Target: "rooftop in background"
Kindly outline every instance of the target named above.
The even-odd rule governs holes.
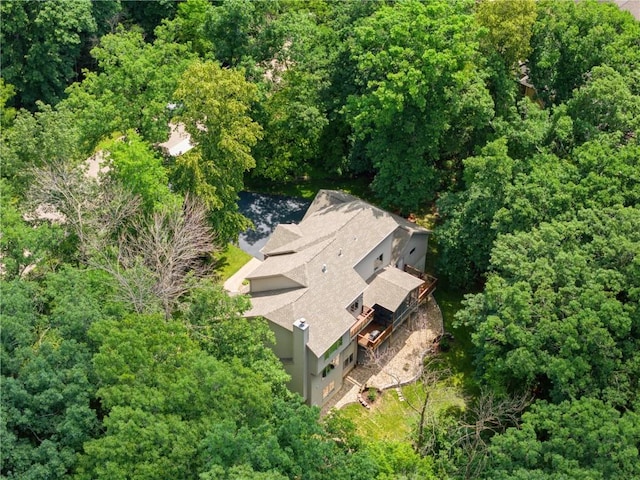
[[[181,123],[177,124],[169,123],[171,133],[169,139],[165,142],[158,144],[168,155],[176,157],[183,154],[191,150],[194,146],[191,141],[190,134],[186,131],[184,125]]]
[[[628,11],[635,19],[640,21],[640,0],[612,0],[621,10]]]

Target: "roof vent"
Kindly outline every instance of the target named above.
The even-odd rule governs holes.
[[[327,269],[327,265],[325,264],[323,264],[322,268],[322,272],[325,273],[326,273]]]
[[[343,248],[340,248],[339,251],[338,256],[342,256],[342,252],[343,254],[342,249]]]

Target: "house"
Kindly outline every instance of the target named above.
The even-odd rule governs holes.
[[[163,150],[165,154],[174,157],[179,156],[189,151],[194,148],[190,135],[186,130],[184,124],[180,123],[177,124],[169,123],[170,131],[170,136],[166,141],[157,145]]]
[[[301,394],[309,405],[323,405],[342,385],[343,379],[358,362],[364,362],[369,354],[377,351],[430,294],[435,287],[435,279],[423,273],[430,231],[402,218],[384,211],[353,196],[337,191],[321,190],[299,224],[279,224],[261,251],[266,259],[247,276],[252,305],[246,317],[265,317],[277,340],[273,348],[291,377],[290,389]]]

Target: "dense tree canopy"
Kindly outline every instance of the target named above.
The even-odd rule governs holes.
[[[622,414],[610,406],[597,400],[586,398],[581,400],[553,405],[541,402],[533,406],[530,412],[524,414],[522,428],[509,430],[506,434],[496,439],[492,445],[493,461],[487,472],[488,477],[498,479],[548,479],[561,477],[568,478],[602,478],[621,479],[637,477],[640,473],[638,461],[640,432],[640,420],[636,412],[628,411]]]
[[[201,0],[138,2],[121,0],[28,2],[9,0],[1,2],[0,168],[0,334],[2,478],[386,479],[397,478],[638,478],[640,384],[640,23],[609,2],[587,1],[296,1]],[[353,425],[338,414],[323,418],[286,389],[288,376],[269,346],[276,341],[266,322],[242,318],[251,304],[244,296],[229,297],[217,283],[213,253],[249,224],[238,212],[237,199],[247,177],[258,188],[307,177],[365,180],[370,198],[397,213],[434,213],[438,275],[469,294],[456,318],[473,340],[477,381],[483,392],[465,410],[434,418],[432,430],[418,430],[415,444],[359,439]],[[195,148],[174,158],[158,147],[178,123],[186,129]],[[527,98],[518,78],[528,73]]]
[[[529,58],[530,62],[531,79],[542,99],[546,102],[559,104],[569,99],[573,90],[582,85],[587,78],[585,74],[595,66],[606,64],[624,74],[636,68],[640,59],[637,44],[640,34],[640,24],[629,13],[620,11],[613,3],[601,3],[591,0],[577,3],[548,0],[537,2],[537,20],[533,27],[533,35],[531,41],[532,54]]]
[[[540,395],[558,401],[588,395],[599,397],[613,405],[628,406],[633,403],[639,387],[637,366],[639,312],[637,308],[638,254],[640,246],[637,226],[640,219],[637,209],[620,207],[598,210],[581,210],[575,220],[546,223],[531,231],[500,237],[492,251],[492,271],[483,294],[470,298],[460,318],[468,322],[475,322],[475,342],[481,349],[480,365],[487,380],[516,389],[529,386],[537,389]]]
[[[464,3],[432,2],[425,4],[417,2],[400,2],[395,6],[383,7],[357,25],[349,48],[357,69],[356,80],[359,92],[348,99],[348,120],[353,129],[355,141],[362,144],[376,174],[372,187],[385,205],[397,207],[405,212],[417,208],[420,202],[433,197],[439,186],[437,167],[442,141],[452,126],[457,103],[468,98],[462,93],[470,87],[476,102],[465,123],[468,127],[491,118],[491,109],[476,98],[488,94],[482,87],[474,88],[468,85],[480,80],[472,74],[474,49],[473,36],[474,27],[473,18],[465,8]]]
[[[196,62],[191,65],[182,77],[175,96],[181,104],[178,120],[183,122],[198,148],[180,157],[176,162],[174,178],[177,187],[184,191],[193,193],[202,198],[211,211],[214,228],[222,241],[230,241],[242,230],[248,226],[248,221],[238,213],[237,195],[243,186],[243,175],[256,165],[250,149],[261,136],[261,127],[249,117],[250,104],[256,97],[256,87],[245,80],[241,72],[224,69],[214,62]]]
[[[74,68],[82,48],[83,38],[96,32],[97,27],[92,10],[92,2],[88,0],[33,2],[13,1],[9,0],[1,3],[2,24],[0,42],[3,46],[2,53],[2,77],[18,89],[18,104],[32,109],[38,100],[47,103],[55,103],[60,100],[67,84],[77,73]]]

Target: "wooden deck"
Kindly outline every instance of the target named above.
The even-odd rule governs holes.
[[[418,287],[418,301],[421,302],[431,294],[435,290],[437,282],[437,278],[431,275],[421,271],[410,265],[405,265],[404,270],[408,273],[424,281],[424,283]]]
[[[350,331],[350,335],[351,339],[355,338],[364,328],[368,326],[373,319],[374,315],[374,309],[368,306],[363,306],[363,310],[361,314],[357,318],[356,323],[351,327]]]
[[[376,323],[370,323],[358,336],[358,345],[368,349],[375,349],[387,339],[393,330],[393,326],[384,327],[383,325]],[[370,334],[376,330],[381,333],[374,339],[371,339]]]
[[[407,264],[404,269],[406,272],[424,281],[418,288],[417,299],[414,296],[411,303],[405,311],[401,313],[399,318],[395,319],[392,325],[387,326],[374,322],[374,308],[363,305],[363,311],[357,318],[356,323],[350,328],[350,335],[352,339],[357,337],[358,345],[367,349],[375,350],[390,336],[394,329],[393,324],[398,325],[403,323],[406,316],[415,311],[419,304],[423,302],[435,289],[437,282],[437,278],[423,272]],[[376,330],[380,332],[373,340],[369,335]]]

